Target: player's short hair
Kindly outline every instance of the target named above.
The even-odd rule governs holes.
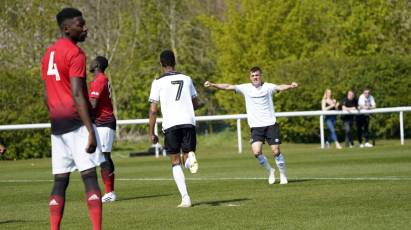
[[[175,57],[174,53],[170,50],[165,50],[161,52],[160,57],[160,62],[163,67],[165,67],[169,66],[174,67],[176,64]]]
[[[98,65],[98,66],[101,70],[102,71],[104,72],[105,70],[108,66],[108,61],[106,57],[102,56],[97,56],[95,59]]]
[[[65,20],[70,19],[77,17],[82,16],[82,12],[79,10],[75,8],[64,8],[56,15],[56,19],[59,26],[61,27]]]
[[[259,71],[258,72],[262,73],[262,71],[260,67],[256,66],[255,66],[251,68],[250,71],[251,73],[255,72]]]

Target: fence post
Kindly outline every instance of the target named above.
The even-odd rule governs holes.
[[[320,133],[321,145],[321,149],[324,149],[324,115],[320,115]]]
[[[403,111],[401,111],[399,112],[400,126],[400,131],[401,145],[404,145],[404,128],[403,115]]]
[[[242,142],[241,127],[241,120],[239,117],[237,120],[237,130],[238,146],[238,152],[241,153],[242,153]]]

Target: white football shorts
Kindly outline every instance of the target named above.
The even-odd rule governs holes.
[[[112,151],[112,147],[114,140],[115,135],[115,131],[112,129],[108,127],[97,127],[97,131],[99,136],[101,145],[101,149],[103,153]]]
[[[88,133],[87,129],[84,125],[79,128],[71,132],[60,135],[51,135],[52,153],[52,174],[58,174],[72,172],[76,170],[82,171],[99,166],[105,160],[104,156],[101,151],[100,141],[96,127],[94,127],[96,135],[97,143],[97,147],[95,152],[91,154],[86,152],[86,147],[88,140]]]

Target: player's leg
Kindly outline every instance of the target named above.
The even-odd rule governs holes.
[[[266,132],[267,140],[268,144],[270,145],[271,149],[273,155],[278,169],[279,169],[280,175],[280,184],[287,184],[288,182],[286,175],[286,171],[285,160],[280,150],[281,139],[280,136],[280,128],[278,123],[276,123],[268,128]]]
[[[186,128],[182,129],[183,135],[181,147],[182,148],[184,164],[185,168],[189,169],[191,173],[197,173],[199,166],[198,162],[197,161],[195,153],[196,147],[196,132],[195,127],[190,127],[192,128]]]
[[[85,189],[86,196],[89,215],[93,226],[93,230],[99,230],[101,229],[102,219],[102,209],[101,194],[97,178],[96,168],[91,168],[80,172],[83,182]]]
[[[254,156],[262,167],[267,171],[268,175],[268,180],[269,184],[274,184],[275,182],[274,170],[269,163],[268,159],[266,157],[262,152],[262,149],[263,143],[265,139],[265,135],[264,135],[266,127],[259,127],[255,128],[251,128],[251,140],[250,140],[252,152]]]
[[[69,183],[69,177],[70,173],[64,173],[60,174],[55,174],[54,177],[54,181],[52,190],[51,194],[49,198],[50,222],[50,226],[51,230],[59,230],[60,228],[60,224],[63,216],[65,203],[65,195],[67,187]]]
[[[114,164],[111,158],[111,153],[109,152],[105,152],[102,154],[104,154],[106,161],[104,162],[100,165],[101,169],[101,175],[103,182],[105,186],[105,193],[103,197],[102,196],[102,201],[103,203],[108,202],[112,202],[116,200],[116,195],[114,189],[115,169]]]
[[[71,171],[75,170],[75,165],[73,160],[71,157],[71,152],[70,147],[66,144],[65,137],[71,135],[67,134],[61,135],[51,135],[52,157],[52,170],[54,177],[53,187],[49,199],[50,223],[50,227],[52,230],[56,230],[60,229],[60,224],[63,217],[65,202],[65,195],[67,187],[69,183],[69,176]]]
[[[278,170],[279,168],[280,176],[280,184],[287,184],[288,182],[288,180],[286,176],[286,169],[285,160],[283,154],[281,153],[280,146],[279,144],[275,144],[270,146],[276,163]]]
[[[104,156],[101,151],[100,139],[98,135],[98,131],[95,130],[97,142],[97,147],[95,152],[91,154],[85,151],[85,147],[87,143],[88,132],[84,125],[77,130],[73,132],[74,137],[71,145],[76,147],[73,152],[73,156],[76,166],[80,172],[85,188],[86,200],[88,208],[89,216],[91,220],[93,226],[93,230],[100,230],[102,223],[102,213],[101,192],[98,183],[97,175],[96,171],[96,167],[102,164],[105,160]]]
[[[164,139],[164,145],[167,153],[170,157],[172,167],[172,171],[173,177],[181,196],[181,203],[177,207],[191,207],[191,200],[188,194],[186,185],[185,181],[185,177],[181,165],[180,152],[181,148],[182,134],[181,129],[174,130],[168,131],[164,133],[165,138]]]
[[[102,198],[102,202],[112,202],[116,200],[116,195],[114,191],[115,168],[111,155],[112,147],[114,139],[114,130],[108,127],[97,127],[98,132],[101,144],[101,148],[104,155],[106,161],[101,164],[101,175],[103,182],[105,186],[105,193]]]

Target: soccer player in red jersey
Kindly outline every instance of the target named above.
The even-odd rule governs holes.
[[[93,110],[99,138],[100,138],[101,148],[106,160],[107,161],[101,164],[101,174],[105,188],[106,193],[102,198],[102,203],[116,201],[116,195],[114,191],[114,165],[111,156],[112,145],[114,140],[114,135],[116,127],[116,119],[113,112],[113,107],[111,97],[111,86],[109,80],[104,72],[108,65],[108,60],[102,56],[97,56],[92,62],[90,66],[90,71],[94,76],[93,80],[90,84],[89,97]]]
[[[86,55],[76,43],[85,41],[87,34],[87,27],[80,11],[73,8],[64,8],[55,16],[61,31],[61,38],[48,47],[42,59],[41,67],[42,77],[45,87],[45,100],[51,121],[52,167],[54,182],[49,201],[50,217],[50,229],[55,230],[60,229],[60,225],[63,215],[65,200],[65,195],[69,180],[70,173],[75,170],[79,170],[85,187],[86,198],[90,217],[94,230],[101,230],[102,214],[101,195],[97,180],[96,167],[105,161],[99,145],[97,133],[90,117],[91,106],[88,100],[88,95],[86,79]]]

